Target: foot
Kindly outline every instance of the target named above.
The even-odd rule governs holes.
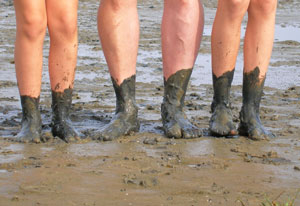
[[[36,143],[40,143],[41,141],[41,130],[42,130],[40,121],[42,120],[38,119],[40,120],[34,120],[30,119],[32,120],[25,120],[22,122],[22,126],[21,130],[16,137],[17,141],[24,143],[28,143],[31,142]]]
[[[80,136],[79,134],[72,125],[72,123],[69,117],[70,115],[70,111],[72,103],[72,91],[74,91],[70,88],[66,89],[62,92],[60,92],[52,91],[52,109],[53,113],[52,120],[52,133],[54,137],[56,136],[68,143],[73,142],[80,140]]]
[[[64,121],[52,123],[52,133],[54,137],[56,136],[68,143],[75,142],[81,139],[79,134],[72,125],[71,121],[70,120],[66,120]]]
[[[225,137],[229,136],[233,136],[237,134],[236,128],[233,122],[232,118],[232,114],[230,109],[223,105],[219,105],[215,107],[215,108],[209,123],[209,127],[210,131],[213,136],[225,136]]]
[[[164,95],[163,102],[161,106],[161,113],[164,131],[166,136],[170,138],[178,138],[176,139],[182,138],[187,139],[201,137],[202,135],[202,129],[198,128],[189,122],[183,110],[184,106],[184,101],[187,88],[190,77],[192,72],[192,68],[190,69],[186,69],[180,70],[173,74],[166,81],[166,77],[164,80]]]
[[[95,139],[103,141],[111,141],[118,138],[122,136],[131,134],[133,132],[138,132],[140,127],[140,124],[138,119],[137,118],[137,111],[135,112],[130,114],[125,112],[120,112],[116,114],[108,125],[100,132],[94,137]]]
[[[250,109],[247,110],[242,108],[242,110],[240,113],[240,118],[239,133],[240,135],[248,137],[249,139],[256,140],[269,140],[276,137],[275,136],[275,135],[264,128],[262,124],[258,114],[252,110]]]
[[[184,112],[179,110],[180,109],[173,109],[173,111],[170,111],[170,105],[163,103],[162,106],[162,110],[163,128],[166,136],[170,138],[171,138],[181,139],[179,138],[187,139],[202,137],[203,133],[201,129],[195,126],[188,121]]]
[[[244,74],[243,81],[243,105],[240,114],[240,119],[239,134],[246,136],[251,139],[256,140],[268,140],[275,137],[275,135],[265,129],[262,124],[259,115],[259,111],[261,99],[263,93],[263,89],[265,80],[265,75],[262,77],[260,77],[260,70],[258,66],[254,70]]]
[[[22,114],[22,123],[21,130],[16,137],[16,140],[20,142],[26,143],[30,142],[39,143],[41,140],[42,123],[39,108],[39,97],[35,98],[27,96],[21,96]]]

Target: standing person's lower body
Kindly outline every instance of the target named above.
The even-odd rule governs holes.
[[[138,111],[135,101],[135,85],[136,65],[139,37],[139,25],[137,9],[137,0],[102,0],[100,4],[98,16],[98,29],[101,42],[111,76],[116,95],[116,110],[115,115],[111,121],[100,133],[96,135],[96,139],[107,140],[111,140],[119,137],[139,130]],[[202,132],[197,128],[187,121],[183,111],[183,105],[186,89],[198,51],[202,34],[203,26],[203,10],[200,0],[194,0],[187,1],[179,0],[165,0],[165,6],[162,30],[163,58],[164,66],[165,92],[164,102],[162,108],[162,114],[165,131],[168,137],[185,138],[189,138],[201,136]]]
[[[190,123],[184,112],[184,101],[187,88],[198,53],[202,37],[204,21],[204,14],[201,0],[164,0],[164,13],[162,23],[162,46],[163,62],[164,84],[164,95],[163,102],[161,106],[161,112],[164,131],[167,137],[174,138],[194,138],[202,136],[202,130]]]
[[[78,0],[63,1],[55,0],[38,1],[36,0],[14,0],[16,14],[17,30],[15,49],[15,63],[18,86],[21,98],[22,112],[23,113],[21,130],[17,137],[18,140],[24,142],[41,142],[42,123],[39,108],[40,91],[42,74],[43,44],[47,26],[49,30],[50,40],[49,67],[52,95],[52,108],[53,112],[52,121],[52,134],[68,142],[79,138],[78,134],[71,124],[69,117],[69,113],[72,100],[72,95],[77,57],[77,14]]]
[[[217,12],[214,23],[212,34],[212,62],[214,95],[211,107],[212,111],[212,116],[210,120],[210,130],[213,135],[218,136],[229,136],[236,135],[239,131],[239,134],[247,136],[252,139],[267,139],[274,136],[263,127],[259,115],[259,110],[261,98],[263,91],[264,83],[272,51],[277,0],[242,0],[238,1],[230,0],[219,0]],[[230,90],[240,43],[241,24],[244,16],[248,10],[248,21],[244,43],[244,60],[243,95],[243,105],[240,114],[240,125],[237,131],[233,121],[230,106]]]

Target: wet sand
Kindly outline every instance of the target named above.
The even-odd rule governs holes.
[[[176,140],[164,138],[160,113],[163,91],[163,86],[160,38],[160,24],[162,12],[162,2],[155,0],[147,1],[139,0],[139,12],[141,23],[141,35],[137,71],[137,102],[141,124],[140,133],[130,135],[111,142],[100,142],[92,141],[88,138],[76,144],[67,144],[50,135],[51,105],[50,88],[47,67],[47,60],[49,45],[49,37],[45,39],[43,81],[41,97],[41,108],[44,136],[47,141],[41,144],[22,144],[9,141],[20,130],[21,113],[18,92],[15,77],[13,55],[15,31],[14,11],[11,1],[5,0],[0,2],[0,181],[0,205],[162,205],[258,205],[268,199],[273,200],[279,196],[278,201],[284,202],[292,198],[300,187],[300,83],[299,79],[300,27],[299,14],[300,4],[296,1],[280,1],[277,16],[275,43],[261,106],[261,120],[266,127],[278,136],[270,141],[251,141],[242,136],[233,139],[217,138],[208,136],[192,140]],[[81,0],[79,7],[79,54],[71,119],[80,132],[88,136],[108,123],[114,113],[115,99],[112,86],[98,38],[96,26],[97,0]],[[213,93],[210,66],[210,33],[215,11],[216,1],[204,1],[206,14],[205,31],[202,44],[186,97],[186,113],[195,125],[207,129],[210,116],[210,105]],[[242,98],[242,52],[238,59],[231,95],[234,120],[237,125]],[[294,204],[300,206],[300,197]]]

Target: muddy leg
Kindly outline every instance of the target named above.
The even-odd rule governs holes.
[[[166,80],[164,82],[164,88],[165,86],[163,102],[161,106],[161,112],[163,124],[163,128],[165,133],[167,137],[174,138],[196,138],[202,136],[202,130],[193,125],[188,121],[186,116],[183,110],[184,104],[184,100],[188,83],[193,69],[189,69],[185,70],[181,70],[172,75]]]
[[[105,141],[109,141],[115,139],[124,135],[128,135],[132,132],[138,132],[140,125],[137,117],[138,115],[138,109],[135,102],[135,81],[136,77],[134,74],[132,77],[125,79],[119,86],[117,83],[112,77],[112,80],[116,96],[116,111],[114,116],[111,121],[100,133],[96,135],[96,139]]]
[[[230,107],[230,91],[231,85],[233,78],[234,73],[234,69],[231,71],[229,71],[217,78],[214,74],[213,76],[213,80],[214,94],[213,101],[211,105],[212,115],[209,124],[210,130],[212,134],[212,135],[219,136],[231,136],[237,134],[237,132],[234,124],[232,119],[232,115]]]
[[[64,92],[58,92],[52,91],[52,109],[53,113],[52,120],[52,130],[53,136],[56,136],[67,142],[72,142],[80,139],[80,136],[76,130],[75,130],[69,117],[70,108],[72,103],[72,89],[65,89]]]
[[[259,115],[259,111],[260,103],[264,85],[265,77],[259,80],[260,70],[257,66],[253,71],[248,73],[244,73],[243,86],[243,105],[240,114],[240,122],[239,131],[240,135],[246,136],[254,140],[260,140],[267,139],[275,137],[273,134],[265,129],[262,124]]]
[[[21,96],[21,100],[22,110],[23,115],[21,125],[21,131],[18,133],[17,138],[18,141],[27,143],[29,142],[33,142],[37,143],[41,141],[40,140],[42,128],[41,118],[39,108],[39,97],[35,98],[27,96]]]

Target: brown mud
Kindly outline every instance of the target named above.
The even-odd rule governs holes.
[[[49,45],[49,37],[45,39],[43,81],[40,105],[44,144],[21,144],[9,140],[18,133],[22,116],[14,70],[13,54],[15,33],[15,20],[13,6],[10,0],[1,0],[0,5],[0,161],[0,205],[120,205],[243,205],[257,205],[269,198],[284,202],[294,195],[300,184],[300,103],[299,60],[300,46],[299,32],[300,22],[298,22],[300,5],[299,1],[279,1],[274,49],[261,103],[260,115],[263,125],[278,137],[269,141],[253,141],[241,136],[235,139],[215,138],[207,136],[191,140],[166,138],[163,132],[160,111],[163,95],[163,83],[160,44],[160,26],[162,11],[162,1],[150,0],[140,0],[138,6],[141,23],[141,35],[137,71],[136,98],[141,124],[140,132],[109,142],[101,142],[93,141],[88,138],[76,143],[69,144],[51,135],[51,92],[48,75],[47,60]],[[73,96],[73,106],[70,112],[70,117],[75,128],[86,136],[91,136],[93,132],[104,127],[112,119],[115,108],[115,96],[97,34],[96,24],[97,6],[99,2],[95,0],[81,0],[79,6],[79,57]],[[204,1],[206,14],[205,31],[201,48],[187,91],[185,101],[185,111],[192,124],[202,128],[208,128],[213,91],[210,64],[210,31],[215,12],[216,1]],[[231,94],[233,121],[238,126],[242,99],[242,54],[238,58]],[[294,205],[300,205],[299,197]]]

